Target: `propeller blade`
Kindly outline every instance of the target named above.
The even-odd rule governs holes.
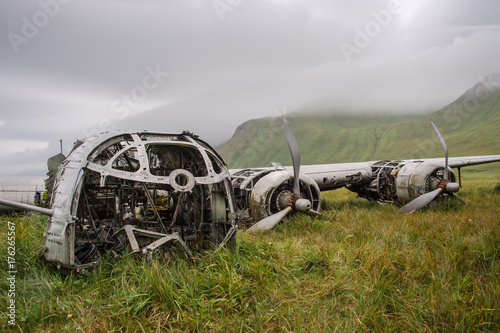
[[[418,197],[411,201],[407,204],[399,209],[399,210],[394,213],[396,214],[400,214],[405,213],[410,214],[425,207],[426,206],[433,200],[443,191],[441,187],[431,192],[426,193]]]
[[[456,198],[464,205],[466,205],[466,201],[457,194],[456,193],[452,193],[451,195]]]
[[[448,181],[448,151],[447,146],[444,140],[444,139],[435,125],[431,120],[431,125],[432,125],[437,136],[443,148],[445,155],[445,162],[444,175],[443,179],[447,181]]]
[[[278,223],[292,211],[292,207],[288,207],[276,213],[265,218],[258,222],[248,229],[247,228],[247,232],[251,233],[260,231],[267,230],[274,228]]]
[[[321,213],[317,211],[310,209],[306,212],[312,216],[318,217],[322,217],[325,216]]]
[[[284,118],[282,118],[282,123],[284,131],[285,136],[289,147],[292,158],[293,166],[294,177],[294,181],[293,192],[295,196],[300,196],[299,173],[300,175],[300,154],[299,150],[298,145],[292,131],[291,130],[288,121]]]

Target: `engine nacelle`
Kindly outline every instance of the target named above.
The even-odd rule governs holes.
[[[404,204],[423,194],[430,192],[438,188],[439,183],[443,177],[444,168],[441,166],[431,162],[414,162],[405,164],[397,173],[396,182],[396,193],[399,202]],[[456,182],[456,176],[450,167],[449,169],[449,181]]]
[[[261,169],[245,169],[234,173],[232,181],[238,207],[245,217],[252,218],[253,222],[257,221],[275,213],[287,207],[287,205],[293,194],[293,182],[294,180],[292,171]],[[310,177],[304,174],[299,174],[299,181],[301,192],[301,196],[311,202],[311,209],[318,211],[321,203],[320,190],[315,181]]]
[[[370,200],[382,202],[397,202],[405,204],[421,195],[432,191],[438,188],[439,183],[443,177],[444,169],[441,165],[432,162],[418,161],[379,161],[372,166],[372,175],[370,181],[364,184],[347,186],[351,191],[356,192],[359,196]],[[454,172],[449,167],[449,180],[456,183],[456,177]]]

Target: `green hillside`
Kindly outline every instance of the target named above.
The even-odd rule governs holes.
[[[477,84],[452,103],[438,111],[430,114],[409,116],[391,115],[371,115],[305,114],[297,113],[286,115],[300,148],[302,164],[337,163],[389,159],[430,158],[443,156],[442,148],[429,122],[434,122],[440,130],[448,145],[450,156],[483,155],[500,154],[500,143],[498,136],[500,129],[500,89],[494,90],[481,84]],[[233,136],[219,151],[231,168],[270,166],[270,162],[279,162],[285,165],[291,165],[291,160],[279,118],[262,118],[248,121],[238,127]],[[494,168],[500,169],[496,164]]]

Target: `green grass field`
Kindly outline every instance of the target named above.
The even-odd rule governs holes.
[[[63,276],[49,270],[40,258],[41,240],[46,218],[40,215],[10,217],[2,216],[0,227],[1,268],[0,275],[0,317],[2,330],[30,332],[336,332],[382,331],[387,332],[431,332],[500,331],[500,178],[498,174],[466,173],[463,178],[464,187],[459,194],[469,203],[465,207],[451,201],[438,208],[432,208],[407,216],[394,216],[395,206],[378,204],[355,198],[355,194],[342,190],[325,193],[323,201],[324,218],[312,219],[302,215],[293,216],[273,230],[259,235],[250,235],[239,231],[237,251],[199,254],[193,259],[174,257],[150,263],[128,256],[115,263],[108,257],[92,276]],[[9,283],[7,272],[8,221],[16,224],[16,313],[15,326],[8,325]]]

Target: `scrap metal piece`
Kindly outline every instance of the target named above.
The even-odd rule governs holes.
[[[165,244],[171,242],[180,245],[180,248],[189,256],[193,256],[192,252],[186,244],[178,234],[174,233],[169,234],[165,234],[159,233],[137,228],[131,225],[126,225],[116,233],[118,234],[124,230],[131,246],[132,252],[144,252],[156,250]],[[142,236],[146,238],[152,238],[156,240],[141,248],[137,239],[136,236]]]

